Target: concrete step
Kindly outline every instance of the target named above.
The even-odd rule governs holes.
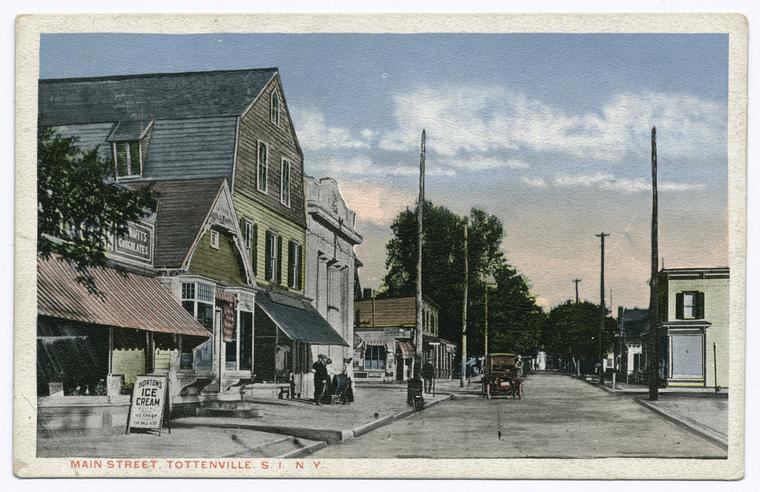
[[[259,409],[233,408],[224,408],[202,407],[196,409],[196,416],[203,417],[220,417],[243,418],[260,418],[263,416],[261,411]]]

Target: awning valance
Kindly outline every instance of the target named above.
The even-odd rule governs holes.
[[[270,319],[292,340],[305,342],[320,345],[327,345],[350,346],[332,327],[309,302],[281,294],[270,292],[258,292],[254,301]]]
[[[374,332],[365,332],[355,332],[355,335],[358,335],[366,346],[386,346],[386,339],[384,333]]]
[[[38,259],[38,278],[37,283],[38,315],[59,318],[92,324],[208,338],[211,334],[183,308],[157,278],[119,272],[111,268],[92,268],[91,273],[97,288],[103,296],[92,295],[84,285],[76,281],[78,275],[75,269],[65,261],[54,256],[46,260]]]

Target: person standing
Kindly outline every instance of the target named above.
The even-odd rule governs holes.
[[[424,380],[424,390],[427,394],[432,392],[432,383],[435,371],[432,364],[429,360],[426,361],[421,370],[421,374]]]
[[[319,353],[318,360],[313,364],[312,368],[314,372],[314,400],[317,405],[321,404],[328,383],[329,375],[326,362],[328,358],[324,355]]]

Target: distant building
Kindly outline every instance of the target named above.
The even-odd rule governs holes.
[[[649,327],[642,337],[644,343],[643,348],[644,366],[648,367],[652,360],[654,343],[660,342],[661,376],[669,386],[727,387],[729,371],[729,268],[682,268],[661,270],[658,274],[659,308],[661,326],[660,339],[656,341]]]
[[[376,378],[386,380],[408,380],[411,376],[415,351],[413,334],[416,323],[416,298],[410,297],[376,299],[372,296],[355,302],[355,333],[357,337],[355,345],[355,378]],[[435,366],[437,378],[451,378],[456,350],[456,344],[439,337],[439,326],[438,307],[431,299],[423,298],[423,352],[425,361],[429,361]]]
[[[618,317],[619,337],[617,345],[615,348],[617,353],[622,347],[622,353],[618,353],[619,358],[619,369],[629,382],[640,382],[642,375],[642,368],[641,359],[642,349],[641,334],[648,328],[649,322],[649,313],[648,309],[631,308],[625,308],[621,306],[618,309]]]

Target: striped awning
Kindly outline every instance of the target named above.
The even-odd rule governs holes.
[[[91,294],[85,286],[75,280],[78,276],[75,269],[56,255],[46,260],[39,259],[37,286],[38,315],[59,318],[92,324],[208,338],[211,333],[190,315],[157,278],[119,272],[111,268],[92,268],[91,272],[96,287],[102,296]]]
[[[414,358],[415,354],[415,350],[414,346],[411,341],[405,340],[398,340],[398,347],[401,354],[402,358],[407,359]]]

